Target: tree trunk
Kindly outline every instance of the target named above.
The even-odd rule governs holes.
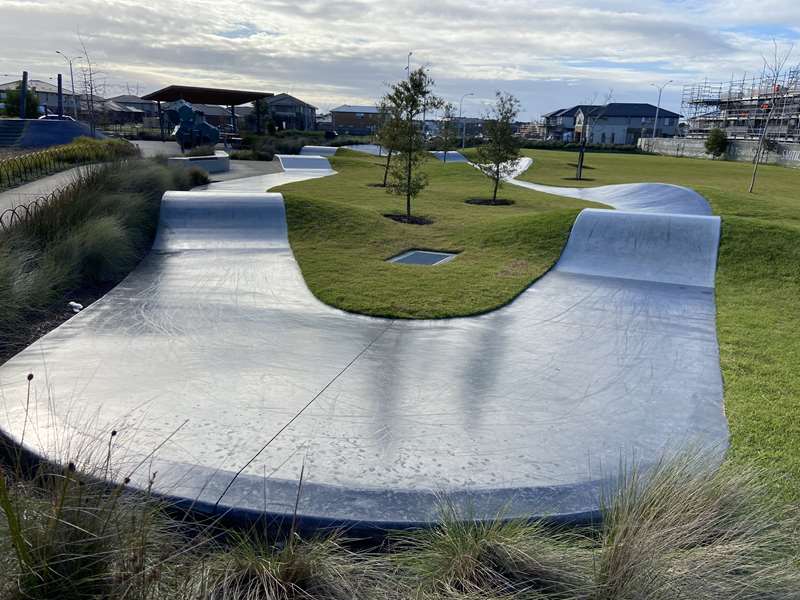
[[[392,155],[392,151],[391,147],[388,151],[383,180],[383,187],[387,186],[389,167],[390,169],[390,163]]]
[[[412,157],[410,151],[407,156],[407,170],[406,193],[406,212],[409,219],[411,215],[411,191],[412,169]]]
[[[576,172],[576,180],[582,180],[582,172],[584,161],[585,144],[584,144],[583,137],[579,149],[579,155],[577,163]]]
[[[500,164],[496,165],[494,181],[494,186],[492,202],[495,203],[497,198],[497,194],[499,186],[500,180]]]

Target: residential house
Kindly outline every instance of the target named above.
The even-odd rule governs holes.
[[[332,125],[334,130],[339,134],[360,135],[369,135],[374,133],[383,119],[383,115],[377,106],[342,105],[331,110]]]
[[[577,113],[581,110],[589,110],[600,107],[597,105],[576,105],[571,107],[559,109],[546,114],[542,116],[543,124],[543,135],[545,140],[552,140],[570,142],[574,139],[575,120]]]
[[[278,130],[291,129],[303,131],[316,129],[316,107],[288,94],[282,93],[263,99],[262,104],[265,108],[264,117],[272,121]],[[240,120],[240,126],[250,129],[255,129],[255,107],[251,104],[235,108],[236,115]]]
[[[611,103],[601,106],[580,108],[575,115],[574,134],[574,141],[580,141],[584,135],[588,135],[587,142],[592,144],[635,145],[641,137],[649,136],[664,137],[675,137],[679,131],[680,114],[646,103]],[[654,122],[658,112],[658,123]]]
[[[157,103],[155,101],[145,100],[135,95],[127,94],[125,95],[121,95],[110,98],[108,100],[122,106],[139,110],[147,117],[152,117],[158,115]]]
[[[28,81],[28,89],[36,93],[39,99],[41,114],[52,113],[54,114],[58,112],[58,90],[57,85],[36,79],[32,79]],[[63,109],[66,114],[72,114],[73,110],[73,96],[70,88],[68,91],[68,83],[64,82],[62,87],[63,99]],[[21,86],[21,80],[18,80],[0,84],[0,102],[4,102],[5,98],[5,91],[16,89]],[[75,93],[79,103],[80,101],[80,93]]]

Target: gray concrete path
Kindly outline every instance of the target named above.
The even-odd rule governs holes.
[[[23,204],[27,204],[36,199],[50,194],[54,191],[72,182],[80,172],[88,167],[83,166],[73,168],[48,176],[42,178],[12,189],[0,193],[0,212]]]

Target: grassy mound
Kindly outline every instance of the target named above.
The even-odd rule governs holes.
[[[599,205],[546,195],[508,185],[503,192],[515,204],[501,207],[465,205],[465,200],[490,191],[490,183],[471,166],[429,160],[425,167],[431,183],[414,203],[414,215],[433,221],[424,227],[396,222],[383,216],[402,210],[402,201],[376,185],[383,180],[383,159],[341,149],[331,161],[338,175],[284,186],[277,189],[285,195],[291,244],[309,288],[321,301],[350,311],[379,316],[426,318],[461,316],[486,312],[510,301],[553,265],[566,241],[572,223],[581,207]],[[430,268],[389,263],[384,260],[411,248],[458,252],[458,259]]]

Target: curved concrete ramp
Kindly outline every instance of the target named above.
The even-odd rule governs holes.
[[[286,171],[296,170],[309,171],[317,171],[322,170],[331,172],[331,166],[326,157],[315,155],[275,155],[281,164],[282,168]]]
[[[356,144],[354,145],[345,146],[347,149],[359,152],[370,154],[376,156],[385,156],[387,151],[380,146],[375,144]]]
[[[698,193],[685,187],[661,183],[643,183],[610,185],[582,188],[549,186],[511,178],[508,183],[541,192],[567,197],[606,204],[622,210],[694,215],[712,215],[711,210],[706,200]],[[521,174],[533,164],[532,158],[526,157],[519,160],[517,174]]]
[[[261,514],[291,520],[303,472],[298,511],[300,527],[347,526],[356,534],[428,524],[437,518],[437,496],[443,492],[478,518],[547,516],[559,520],[583,520],[597,514],[599,489],[615,474],[622,458],[650,465],[668,449],[689,443],[725,449],[727,437],[714,317],[713,270],[720,221],[714,217],[648,216],[589,210],[579,217],[558,265],[505,308],[474,318],[410,321],[369,318],[345,313],[318,302],[305,285],[288,243],[283,200],[279,194],[251,193],[212,186],[205,192],[166,193],[155,248],[135,271],[107,295],[0,367],[3,431],[35,452],[63,460],[75,460],[75,447],[94,448],[102,461],[112,428],[117,430],[113,456],[120,473],[142,488],[156,470],[155,490],[193,508],[247,519]],[[35,373],[30,404],[26,407],[27,373]],[[261,190],[262,178],[248,183]],[[296,181],[300,171],[283,175]]]
[[[318,156],[329,157],[334,155],[338,149],[337,147],[325,146],[305,146],[301,148],[300,155],[309,155]]]
[[[720,228],[719,217],[626,212],[585,209],[579,215],[573,227],[569,241],[554,269],[564,272],[690,286],[714,287]]]

